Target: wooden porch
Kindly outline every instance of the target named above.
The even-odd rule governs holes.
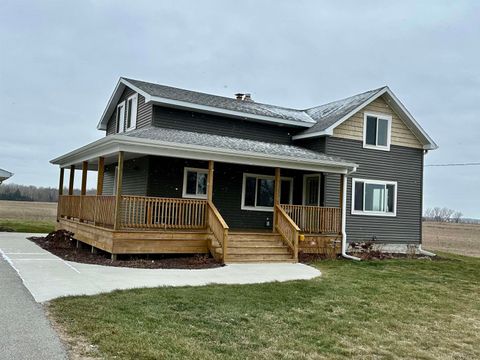
[[[70,176],[67,196],[63,194],[64,168],[60,170],[59,198],[57,220],[57,228],[65,229],[73,232],[76,239],[92,246],[92,251],[97,248],[109,252],[113,259],[119,254],[200,253],[210,253],[221,262],[249,262],[282,261],[297,262],[299,251],[334,255],[341,252],[342,215],[341,202],[339,207],[328,207],[280,204],[280,168],[275,169],[275,178],[273,224],[269,234],[262,232],[231,231],[229,227],[213,202],[213,185],[214,165],[213,161],[208,161],[207,199],[172,198],[126,195],[122,193],[123,151],[118,154],[118,174],[115,185],[115,195],[102,195],[103,186],[104,158],[98,158],[97,195],[86,195],[88,162],[82,163],[82,185],[80,195],[73,195],[75,165],[70,167]],[[344,196],[340,188],[340,199]]]

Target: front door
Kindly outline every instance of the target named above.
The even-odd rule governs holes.
[[[321,174],[313,174],[311,175],[304,175],[304,181],[303,204],[305,205],[316,206],[320,206],[320,198]]]

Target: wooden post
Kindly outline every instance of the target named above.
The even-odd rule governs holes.
[[[281,168],[275,168],[275,175],[274,196],[274,204],[273,225],[273,232],[275,232],[277,220],[277,207],[280,203],[281,182],[280,169]]]
[[[115,205],[115,215],[114,230],[120,229],[121,205],[122,188],[123,172],[124,152],[120,151],[118,154],[118,164],[116,184]]]
[[[88,170],[88,161],[83,161],[82,166],[82,177],[81,190],[81,194],[82,196],[86,195],[87,178]]]
[[[73,195],[74,185],[75,166],[76,165],[71,165],[70,168],[70,173],[69,184],[68,195]]]
[[[98,165],[97,184],[97,191],[96,193],[98,197],[103,194],[104,173],[104,157],[99,157],[98,160]]]
[[[60,172],[59,185],[58,195],[61,196],[63,195],[64,181],[64,168],[60,168]]]
[[[59,184],[58,195],[57,215],[57,221],[60,219],[61,213],[59,213],[63,211],[62,206],[62,201],[61,196],[63,195],[64,179],[64,168],[60,168]]]
[[[207,200],[212,202],[213,200],[213,185],[214,167],[214,163],[211,159],[208,163],[208,168],[207,187]]]
[[[343,186],[345,175],[343,174],[341,174],[340,179],[339,198],[339,202],[340,214],[342,214],[343,201],[344,193],[344,186]],[[340,232],[341,234],[342,222],[342,216],[340,216],[340,224],[339,222],[340,228]]]

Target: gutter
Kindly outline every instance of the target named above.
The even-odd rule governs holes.
[[[350,260],[360,261],[361,259],[357,257],[350,255],[346,254],[347,248],[347,244],[346,221],[346,209],[347,187],[347,183],[348,179],[346,175],[343,178],[343,186],[342,209],[342,227],[341,231],[342,237],[342,244],[341,253],[342,257],[343,257]]]

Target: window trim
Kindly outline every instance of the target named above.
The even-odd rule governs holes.
[[[136,129],[137,116],[138,108],[138,94],[136,93],[127,98],[126,102],[125,115],[125,132],[130,131]],[[132,98],[132,104],[135,103],[135,106],[132,106],[135,110],[136,111],[131,113],[131,123],[130,127],[126,126],[128,125],[128,106],[129,102]]]
[[[208,169],[202,168],[201,168],[184,167],[183,185],[182,190],[182,198],[207,199],[208,195]],[[196,172],[197,174],[196,187],[196,193],[198,189],[198,173],[205,173],[207,177],[207,190],[206,194],[189,194],[185,191],[187,191],[187,175],[189,171],[192,172]]]
[[[125,132],[125,128],[126,110],[126,104],[125,100],[123,101],[117,105],[116,120],[116,131],[117,133],[121,133]],[[123,120],[120,124],[119,121],[120,120],[119,117],[118,112],[121,107],[123,108]]]
[[[246,177],[256,177],[255,198],[255,204],[257,200],[258,180],[259,179],[275,180],[275,176],[268,175],[247,173],[243,173],[242,187],[241,202],[241,210],[254,211],[258,211],[273,212],[274,207],[257,206],[248,206],[244,205],[245,203],[245,199]],[[290,199],[289,204],[292,204],[293,200],[293,177],[282,177],[279,179],[290,181]]]
[[[364,112],[363,131],[363,148],[379,150],[386,151],[390,151],[391,139],[392,116],[387,114],[378,113],[372,112]],[[387,140],[387,146],[381,145],[371,145],[366,143],[367,125],[367,116],[374,117],[377,119],[376,143],[378,143],[378,119],[386,120],[388,121]]]
[[[315,206],[320,206],[321,200],[322,180],[322,173],[315,173],[313,174],[304,174],[303,177],[303,182],[302,201],[302,205],[305,205],[306,195],[306,182],[308,177],[318,177],[319,180],[318,197],[317,205]]]
[[[375,216],[392,217],[396,217],[397,213],[397,209],[398,203],[397,204],[398,182],[396,181],[391,181],[377,180],[358,178],[352,178],[351,193],[351,215]],[[388,185],[394,185],[394,212],[385,212],[362,210],[355,210],[355,182],[362,182],[366,184],[384,185],[385,187]],[[365,186],[364,188],[363,205],[363,209],[365,209]],[[387,201],[387,197],[385,195],[385,202]]]

